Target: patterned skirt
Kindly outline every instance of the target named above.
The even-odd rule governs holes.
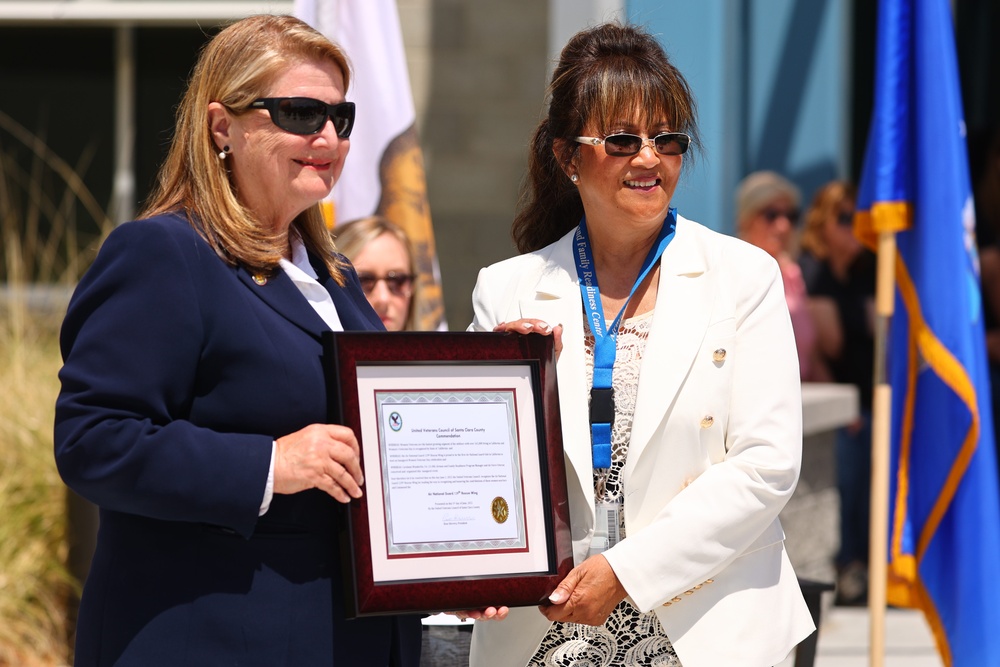
[[[682,667],[654,612],[642,613],[625,599],[613,611],[603,626],[594,626],[557,622],[552,625],[527,667]]]

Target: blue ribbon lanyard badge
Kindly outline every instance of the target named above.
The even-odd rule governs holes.
[[[585,219],[581,219],[574,238],[577,271],[588,324],[594,337],[594,364],[590,406],[593,468],[609,468],[611,464],[611,428],[615,412],[612,378],[619,322],[633,294],[660,257],[674,235],[676,224],[676,210],[671,207],[655,242],[646,257],[640,272],[624,305],[610,325],[606,325]]]

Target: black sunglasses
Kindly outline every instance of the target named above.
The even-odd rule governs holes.
[[[384,276],[377,276],[374,274],[366,272],[358,272],[359,281],[366,296],[372,292],[379,281],[384,281],[390,293],[396,296],[410,296],[412,283],[414,276],[403,273],[397,273],[391,271]]]
[[[797,210],[790,210],[770,208],[766,208],[760,212],[760,215],[766,219],[768,223],[772,224],[782,217],[787,218],[790,224],[794,226],[798,223],[800,212]]]
[[[329,117],[339,138],[348,138],[353,128],[355,117],[355,104],[351,102],[343,102],[331,105],[313,98],[303,97],[275,97],[273,98],[260,98],[250,104],[250,108],[267,110],[273,123],[278,127],[290,133],[301,135],[315,134],[321,131]]]
[[[629,157],[637,154],[647,142],[651,143],[657,153],[670,156],[681,155],[687,151],[690,143],[690,136],[684,133],[676,132],[667,132],[648,139],[629,133],[620,133],[609,135],[603,138],[579,136],[574,138],[577,142],[594,146],[604,144],[606,153],[611,156],[620,157]]]
[[[837,217],[837,221],[839,226],[848,227],[853,227],[854,216],[854,212],[840,212]]]

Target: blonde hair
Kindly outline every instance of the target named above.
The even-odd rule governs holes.
[[[400,242],[406,251],[408,259],[408,271],[413,277],[413,288],[410,298],[404,330],[411,331],[418,329],[416,318],[416,304],[420,293],[419,281],[415,267],[415,255],[412,243],[406,233],[400,226],[381,216],[374,215],[353,220],[336,226],[334,231],[337,250],[352,261],[360,254],[367,245],[384,234],[388,234]]]
[[[799,188],[786,178],[773,171],[762,170],[751,173],[742,180],[738,186],[736,196],[737,230],[741,236],[746,233],[748,224],[752,218],[763,210],[771,203],[780,198],[788,199],[797,210],[800,206],[801,196]]]
[[[834,214],[841,203],[845,201],[855,201],[855,187],[849,183],[842,181],[831,181],[817,191],[806,215],[800,243],[800,247],[808,252],[818,259],[825,260],[829,255],[829,249],[824,232],[824,226],[830,215]]]
[[[166,212],[183,211],[191,224],[206,240],[223,260],[233,265],[241,264],[253,270],[274,270],[286,249],[286,239],[273,233],[240,200],[225,161],[218,159],[208,120],[209,102],[219,102],[236,114],[245,113],[253,101],[266,95],[271,84],[289,66],[307,60],[330,61],[343,73],[345,90],[350,80],[350,65],[343,51],[321,34],[293,16],[254,15],[227,26],[203,47],[176,115],[176,129],[167,157],[158,174],[157,183],[139,218],[146,218]],[[342,261],[336,254],[332,238],[317,204],[299,214],[292,223],[308,249],[323,260],[331,276],[338,284],[343,285]]]

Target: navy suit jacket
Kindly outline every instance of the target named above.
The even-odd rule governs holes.
[[[399,617],[344,620],[339,540],[342,506],[320,490],[274,496],[268,513],[258,518],[274,439],[327,419],[329,391],[336,389],[323,364],[322,332],[329,329],[281,269],[260,286],[246,269],[225,264],[181,215],[164,215],[123,225],[112,232],[75,292],[62,329],[62,389],[56,404],[55,451],[59,472],[68,485],[101,508],[97,549],[81,602],[75,665],[249,665],[274,666],[415,664],[419,655],[419,620],[403,618],[405,647],[400,649]],[[383,329],[350,269],[346,287],[337,286],[320,262],[313,262],[346,330]]]

